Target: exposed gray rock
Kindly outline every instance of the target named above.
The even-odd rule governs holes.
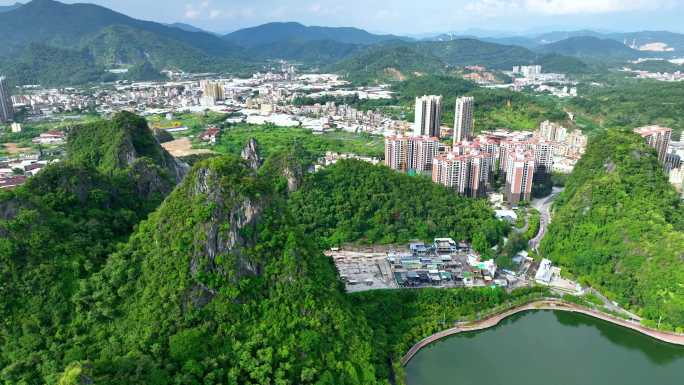
[[[251,138],[241,152],[241,157],[247,161],[249,166],[254,170],[258,170],[262,163],[262,159],[260,158],[258,146],[258,142],[253,138]]]
[[[239,195],[230,188],[222,188],[219,175],[209,168],[202,168],[195,171],[194,175],[195,179],[192,190],[196,194],[204,195],[206,201],[211,203],[213,208],[209,218],[203,223],[198,231],[201,240],[190,262],[190,271],[193,276],[198,277],[205,273],[228,274],[221,263],[216,262],[218,257],[229,258],[232,263],[228,269],[236,275],[232,279],[238,280],[242,277],[250,275],[259,275],[261,271],[260,266],[245,255],[243,249],[254,247],[254,240],[244,234],[245,229],[255,226],[261,215],[266,204],[262,198],[255,198]],[[194,306],[202,306],[207,303],[216,295],[215,291],[202,283],[198,280],[187,295]]]

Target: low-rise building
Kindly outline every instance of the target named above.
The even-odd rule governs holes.
[[[547,259],[543,259],[540,264],[535,276],[535,281],[540,284],[546,285],[550,285],[553,278],[553,266],[551,261]]]
[[[60,131],[46,131],[48,132],[40,133],[39,137],[32,139],[33,143],[46,145],[59,144],[63,144],[65,140],[65,136],[64,132]]]
[[[208,142],[213,145],[216,144],[218,138],[220,134],[220,129],[216,127],[210,127],[204,131],[200,136],[199,138],[201,141]]]
[[[10,189],[21,185],[25,183],[27,179],[27,177],[22,175],[18,175],[16,176],[12,176],[1,178],[0,179],[0,189]]]

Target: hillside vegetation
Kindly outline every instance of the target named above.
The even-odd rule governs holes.
[[[565,267],[582,281],[596,287],[621,304],[639,313],[652,322],[667,328],[681,328],[684,324],[684,253],[684,206],[658,163],[655,151],[645,145],[640,137],[628,132],[611,130],[596,136],[591,142],[586,153],[576,167],[566,184],[566,188],[554,205],[554,218],[541,246],[542,254]]]
[[[678,139],[684,129],[684,116],[680,113],[684,108],[684,82],[661,82],[653,80],[622,79],[616,80],[610,79],[605,86],[600,87],[588,86],[580,89],[580,97],[571,99],[567,106],[569,110],[589,118],[596,125],[600,127],[616,127],[627,129],[654,124],[659,124],[673,129],[673,140]]]
[[[460,240],[470,240],[477,234],[482,235],[491,246],[499,243],[505,233],[505,226],[495,218],[486,201],[463,198],[423,177],[413,177],[393,171],[383,166],[371,166],[360,161],[346,160],[308,177],[300,191],[293,195],[291,204],[307,234],[314,235],[325,247],[359,241],[370,244],[381,243],[404,243],[415,238],[429,240],[435,237],[450,237]]]
[[[378,35],[354,28],[309,27],[296,23],[272,23],[240,30],[221,37],[185,26],[175,26],[134,19],[106,8],[91,4],[66,4],[51,0],[34,0],[22,6],[0,13],[0,33],[8,42],[0,48],[0,70],[16,84],[40,84],[46,86],[74,85],[119,80],[160,80],[162,70],[180,70],[188,72],[216,72],[243,75],[271,67],[273,61],[282,59],[295,62],[305,69],[330,70],[343,74],[349,79],[360,84],[403,80],[414,76],[448,73],[450,68],[472,65],[484,65],[495,70],[508,69],[514,65],[539,63],[549,70],[561,70],[572,73],[584,72],[587,66],[573,57],[539,54],[526,48],[465,38],[437,42],[421,41],[390,35]],[[106,70],[115,68],[130,70],[125,73],[114,74]]]
[[[396,93],[397,103],[401,105],[407,113],[406,119],[410,121],[414,119],[413,110],[416,96],[434,94],[443,96],[442,119],[442,125],[452,127],[454,123],[455,102],[457,97],[466,96],[471,96],[475,98],[475,109],[474,118],[476,131],[491,130],[502,128],[517,130],[535,130],[543,120],[564,121],[567,117],[556,100],[543,96],[536,96],[524,93],[497,89],[486,89],[478,87],[474,84],[459,77],[443,75],[438,76],[430,75],[408,79],[394,84],[392,88]]]
[[[604,39],[592,36],[576,36],[541,46],[538,50],[544,53],[551,53],[575,57],[603,58],[620,59],[637,59],[640,55],[639,51],[628,47],[621,42],[610,39]]]
[[[108,125],[113,144],[119,138],[125,138],[134,143],[147,142],[149,151],[139,153],[123,146],[103,146],[96,152],[106,159],[124,158],[131,162],[113,163],[106,168],[95,168],[102,165],[84,161],[75,145],[83,139],[73,132],[69,139],[72,158],[55,165],[51,165],[17,189],[0,192],[0,274],[3,283],[0,287],[0,316],[4,321],[0,326],[0,380],[5,383],[55,383],[62,369],[54,365],[63,359],[70,363],[70,347],[66,345],[71,336],[79,331],[68,326],[76,313],[72,297],[80,288],[81,282],[104,266],[109,255],[115,251],[118,243],[125,242],[136,224],[157,207],[175,184],[167,164],[160,162],[165,151],[149,139],[152,133],[130,129],[140,121],[125,112],[112,121],[83,126],[79,129],[90,134]],[[158,157],[146,157],[154,152]]]
[[[448,325],[547,294],[544,289],[523,289],[508,293],[501,289],[376,291],[348,296],[330,259],[322,254],[324,248],[346,242],[390,243],[444,236],[469,240],[486,256],[509,229],[495,217],[485,201],[461,198],[427,180],[357,161],[344,161],[307,176],[307,160],[312,158],[302,143],[270,148],[266,160],[254,140],[241,151],[242,157],[232,154],[199,161],[172,192],[144,193],[166,181],[173,183],[178,164],[161,149],[142,119],[126,112],[111,120],[73,128],[69,135],[68,156],[63,164],[48,167],[22,187],[0,194],[0,276],[0,314],[6,322],[0,325],[0,381],[10,384],[364,384],[404,384],[400,358],[416,341]],[[655,153],[632,134],[612,131],[592,144],[561,195],[543,253],[618,300],[665,327],[682,326],[682,256],[684,220],[680,203],[655,162]]]
[[[301,175],[300,165],[271,158],[258,173],[240,158],[230,156],[215,158],[198,163],[180,186],[149,219],[141,223],[127,244],[109,259],[107,266],[84,284],[76,299],[80,316],[74,323],[90,331],[73,342],[80,347],[73,359],[95,361],[94,380],[99,383],[207,383],[267,383],[275,380],[286,383],[368,384],[374,382],[374,371],[369,362],[371,347],[364,335],[367,331],[364,320],[353,313],[338,283],[334,267],[293,224],[293,217],[284,205],[287,191],[286,175]],[[104,322],[111,316],[118,318],[116,323]]]
[[[319,174],[304,177],[310,157],[300,144],[271,150],[264,161],[254,141],[241,152],[248,161],[232,154],[199,161],[164,201],[166,182],[175,182],[173,171],[179,165],[160,148],[142,118],[124,112],[113,119],[72,128],[68,137],[67,158],[62,164],[50,166],[19,189],[0,193],[0,273],[5,284],[0,286],[0,313],[6,322],[0,325],[0,382],[11,384],[208,384],[395,384],[403,381],[398,362],[402,349],[440,327],[438,320],[473,317],[475,312],[533,295],[525,290],[510,295],[498,290],[450,291],[447,297],[394,292],[352,298],[345,293],[332,261],[321,253],[331,234],[343,231],[346,218],[328,216],[336,211],[353,220],[354,231],[345,240],[365,242],[372,236],[390,239],[384,227],[397,232],[396,240],[445,234],[467,239],[478,236],[484,245],[498,243],[505,229],[483,201],[467,201],[432,183],[359,162],[342,162]],[[373,309],[388,307],[403,315],[401,328],[391,331],[401,342],[387,340],[389,325],[378,320]],[[322,200],[317,197],[336,184],[346,199]],[[435,312],[445,300],[451,301],[447,312]],[[443,216],[444,206],[454,206],[449,215]],[[311,208],[309,199],[319,200],[318,208]],[[311,230],[311,217],[320,228]],[[419,206],[417,196],[429,203]],[[351,180],[346,184],[337,183],[339,178]],[[367,205],[378,201],[382,208]]]

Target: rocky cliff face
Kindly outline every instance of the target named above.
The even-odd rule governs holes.
[[[128,176],[137,181],[139,192],[146,197],[153,193],[159,192],[164,196],[170,192],[183,178],[189,170],[189,166],[173,157],[161,146],[159,141],[148,127],[146,119],[127,112],[123,112],[116,115],[111,119],[83,125],[73,128],[68,136],[67,149],[68,160],[74,163],[90,166],[106,173],[128,172]]]
[[[192,282],[181,295],[184,300],[182,306],[187,309],[206,306],[216,295],[220,288],[214,284],[217,280],[233,286],[245,278],[261,276],[267,260],[253,250],[257,245],[258,230],[263,213],[272,207],[273,202],[283,198],[299,186],[303,175],[302,168],[291,156],[275,156],[263,165],[258,154],[258,142],[250,140],[242,152],[242,158],[228,157],[216,157],[197,163],[152,219],[161,224],[152,229],[160,249],[159,258],[168,258],[172,255],[178,255],[178,259],[173,259],[174,271],[185,271],[187,282]],[[182,241],[182,248],[173,248],[169,245]],[[167,262],[159,262],[160,267]]]
[[[259,169],[262,163],[262,159],[260,157],[259,152],[258,145],[257,141],[253,138],[251,138],[241,152],[241,157],[246,160],[249,167],[255,170]]]
[[[188,201],[203,201],[210,209],[203,221],[196,224],[194,231],[196,235],[194,251],[189,262],[189,272],[194,282],[186,297],[194,307],[203,307],[216,295],[216,289],[204,283],[201,277],[209,275],[218,275],[236,284],[242,277],[260,275],[261,265],[245,253],[245,250],[255,246],[255,240],[252,235],[268,199],[267,195],[255,194],[242,194],[236,190],[234,185],[221,183],[225,176],[222,171],[210,164],[202,164],[196,168],[185,183],[190,185]],[[253,173],[246,165],[240,164],[240,173]]]

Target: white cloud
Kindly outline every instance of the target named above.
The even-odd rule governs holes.
[[[322,6],[320,3],[314,3],[310,5],[308,9],[310,13],[317,13],[321,12],[323,7]]]
[[[197,3],[190,3],[185,5],[185,11],[184,16],[188,19],[208,19],[213,20],[223,16],[230,16],[230,14],[220,9],[212,7],[210,1],[205,0]]]
[[[211,19],[215,19],[221,16],[222,15],[222,11],[217,9],[211,9],[209,13],[209,18]]]
[[[501,16],[516,10],[522,10],[532,13],[554,15],[591,14],[597,14],[628,11],[650,10],[670,8],[676,5],[676,0],[473,0],[465,5],[465,10],[469,12],[488,17]]]
[[[494,17],[504,15],[513,9],[519,7],[519,1],[503,0],[477,0],[468,3],[464,6],[467,13],[471,13],[486,17]]]
[[[200,17],[200,12],[196,9],[195,9],[193,5],[189,4],[187,4],[185,8],[184,16],[188,19],[196,19]]]
[[[672,1],[654,0],[526,0],[526,8],[530,11],[537,11],[542,13],[562,15],[563,14],[578,14],[605,13],[642,10],[665,8],[671,5]]]

